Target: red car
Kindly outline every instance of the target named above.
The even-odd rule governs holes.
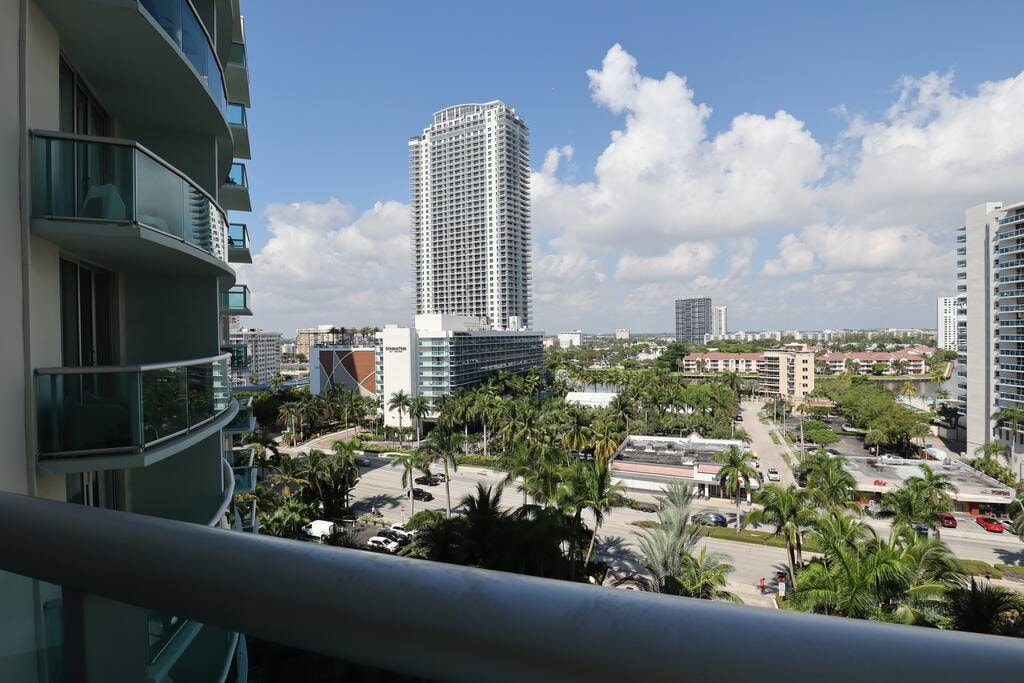
[[[991,517],[979,516],[976,519],[977,523],[987,531],[995,533],[1004,533],[1004,528],[997,519]]]
[[[955,517],[951,514],[947,513],[937,513],[936,516],[941,526],[947,528],[957,528],[957,521]]]

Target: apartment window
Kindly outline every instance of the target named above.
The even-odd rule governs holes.
[[[83,80],[65,59],[61,58],[59,78],[59,119],[61,132],[75,133],[84,135],[107,136],[111,134],[111,119]]]
[[[107,271],[61,258],[60,267],[60,293],[62,364],[69,367],[113,365],[115,356],[115,326],[114,285],[113,275]]]

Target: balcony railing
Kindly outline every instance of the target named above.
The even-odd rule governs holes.
[[[171,236],[214,256],[214,232],[226,223],[226,214],[215,200],[183,173],[135,141],[33,130],[32,187],[32,218],[87,223],[136,224]]]
[[[245,448],[232,451],[233,464],[232,469],[234,481],[234,493],[249,493],[255,490],[256,484],[256,469],[254,465],[255,450],[251,448]]]
[[[249,235],[246,224],[238,223],[230,223],[228,229],[228,242],[230,248],[239,249],[249,249]]]
[[[226,180],[226,184],[244,188],[248,188],[246,169],[244,164],[234,162],[231,166],[228,176]]]
[[[247,121],[246,108],[244,105],[236,103],[228,103],[227,108],[227,119],[229,124],[234,126],[247,127]]]
[[[238,315],[251,315],[251,310],[249,307],[249,291],[246,285],[235,285],[226,291],[222,292],[222,312],[227,314]]]
[[[249,362],[248,345],[243,343],[231,344],[220,347],[222,351],[230,354],[230,366],[232,370],[242,370],[249,367]]]
[[[854,647],[870,654],[870,675],[911,683],[956,680],[1010,681],[1019,679],[1023,646],[1015,639],[733,605],[522,576],[354,550],[236,533],[180,522],[3,493],[0,497],[0,547],[18,550],[0,554],[0,568],[62,586],[65,597],[91,595],[158,610],[274,642],[426,680],[503,681],[756,681],[818,681],[827,670],[830,681],[863,681],[865,667],[834,667]],[[755,648],[772,656],[739,656],[737,648]],[[73,651],[83,643],[70,641],[64,644]]]
[[[226,110],[227,100],[222,67],[216,55],[213,42],[203,23],[188,0],[140,0],[140,3],[182,53],[204,83],[222,112]]]
[[[247,433],[252,431],[255,427],[255,418],[253,412],[253,398],[250,396],[239,402],[238,413],[227,426],[225,426],[224,431],[230,433]]]
[[[100,453],[136,453],[197,429],[228,409],[231,401],[228,368],[229,354],[182,362],[130,366],[41,368],[35,372],[39,451],[40,457],[60,457]]]

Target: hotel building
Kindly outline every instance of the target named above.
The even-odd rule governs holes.
[[[385,413],[385,425],[398,426],[398,413],[388,408],[387,403],[395,392],[403,391],[411,397],[422,395],[432,401],[450,395],[461,389],[472,389],[499,371],[511,374],[522,374],[543,368],[544,356],[541,331],[493,331],[487,322],[474,317],[431,314],[416,316],[414,327],[387,326],[377,334],[376,369],[376,391]],[[407,413],[403,418],[403,425],[410,425]]]

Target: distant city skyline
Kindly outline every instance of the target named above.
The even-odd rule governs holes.
[[[248,58],[261,78],[252,85],[254,107],[248,124],[260,149],[248,170],[253,183],[253,265],[240,270],[260,303],[254,325],[283,332],[321,320],[352,320],[362,324],[409,323],[414,284],[409,258],[408,134],[423,126],[423,115],[454,103],[503,99],[529,121],[532,152],[534,329],[671,330],[673,320],[661,303],[701,291],[728,308],[733,329],[932,326],[936,298],[953,288],[951,232],[962,220],[963,206],[1016,198],[1024,141],[1007,135],[1024,103],[1024,78],[1016,61],[994,42],[963,42],[961,28],[993,15],[1010,22],[1024,16],[1019,2],[976,7],[909,3],[886,7],[752,6],[739,26],[726,9],[650,2],[638,7],[597,4],[591,12],[526,2],[515,18],[503,17],[517,38],[504,44],[475,26],[481,18],[454,11],[442,29],[463,35],[458,54],[424,71],[407,67],[432,50],[442,19],[428,16],[416,28],[395,23],[382,8],[326,5],[315,28],[276,2],[248,7],[255,39]],[[286,47],[270,35],[280,30],[310,38]],[[721,52],[725,35],[730,59],[707,60],[710,51]],[[761,38],[767,30],[776,38],[766,53]],[[295,106],[315,91],[318,106]],[[560,50],[529,50],[522,46],[556,45]],[[322,93],[325,79],[339,86]],[[464,59],[477,50],[486,60]]]

